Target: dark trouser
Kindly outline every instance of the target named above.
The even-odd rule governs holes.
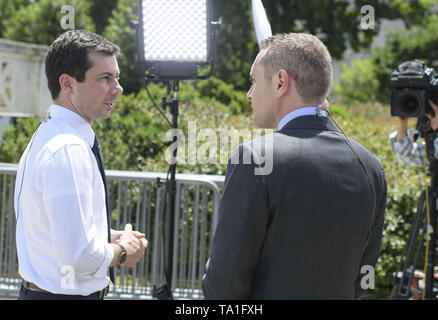
[[[88,296],[75,295],[71,295],[55,294],[47,292],[38,292],[27,289],[21,284],[18,300],[104,300],[98,297],[97,293],[94,293]]]

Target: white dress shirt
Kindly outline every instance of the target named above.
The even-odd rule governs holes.
[[[282,129],[287,123],[296,118],[301,116],[312,115],[317,115],[318,113],[318,107],[302,107],[291,112],[281,119],[278,125],[278,131]],[[322,116],[326,116],[326,115],[325,111],[321,110],[320,111],[319,115]]]
[[[58,294],[88,295],[104,288],[109,284],[109,267],[114,255],[113,247],[108,242],[108,230],[106,214],[104,185],[92,150],[95,134],[90,125],[79,115],[61,106],[52,105],[49,119],[41,125],[26,149],[19,163],[15,188],[15,210],[17,218],[16,237],[20,276],[25,280],[33,283],[42,289]]]

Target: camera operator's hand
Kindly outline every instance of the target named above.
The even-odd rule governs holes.
[[[398,142],[402,140],[407,134],[408,118],[397,117],[398,122],[397,127],[397,132],[396,141]]]
[[[429,103],[431,107],[434,111],[434,115],[433,116],[430,114],[426,114],[426,115],[430,120],[430,124],[432,128],[434,131],[438,130],[438,106],[435,104],[430,100],[428,100]]]

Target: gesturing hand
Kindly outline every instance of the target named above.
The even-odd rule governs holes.
[[[115,230],[111,230],[111,243],[113,243],[117,244],[120,242],[120,238],[125,231],[124,229],[123,231]],[[145,238],[145,234],[141,233],[137,231],[132,231],[132,225],[130,224],[128,224],[125,226],[125,230],[128,227],[133,233],[134,236],[138,238]],[[130,226],[129,228],[128,225]]]
[[[126,224],[124,232],[120,236],[117,243],[123,245],[127,252],[127,256],[124,264],[122,265],[131,268],[143,257],[148,244],[144,234],[132,230],[132,224]]]

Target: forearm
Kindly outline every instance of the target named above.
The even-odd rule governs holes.
[[[397,132],[396,141],[399,142],[405,137],[406,137],[407,133],[407,123],[406,119],[401,119],[398,121]]]

